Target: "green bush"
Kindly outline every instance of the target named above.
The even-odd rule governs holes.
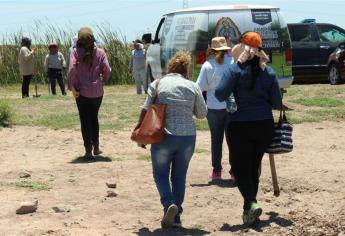
[[[11,125],[12,123],[13,116],[13,112],[9,104],[6,100],[0,99],[0,127],[7,127]]]

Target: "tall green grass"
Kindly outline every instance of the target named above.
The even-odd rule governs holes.
[[[35,67],[37,74],[34,79],[40,83],[44,83],[44,78],[43,63],[45,55],[48,53],[47,45],[52,42],[56,42],[59,44],[60,50],[66,58],[68,49],[71,45],[71,38],[77,34],[78,30],[67,26],[65,27],[59,27],[38,21],[28,30],[30,34],[25,34],[21,31],[13,34],[3,34],[0,44],[0,85],[12,84],[21,82],[21,78],[19,74],[18,56],[20,47],[21,39],[23,36],[30,37],[33,43],[32,48],[35,48]],[[131,51],[130,45],[126,41],[124,36],[116,32],[112,31],[107,23],[90,27],[93,29],[96,39],[101,47],[104,48],[108,56],[109,62],[112,69],[112,74],[107,84],[128,84],[133,83],[131,73],[128,67]]]

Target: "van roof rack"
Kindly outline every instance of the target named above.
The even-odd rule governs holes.
[[[304,19],[299,23],[316,23],[316,20],[314,19]]]

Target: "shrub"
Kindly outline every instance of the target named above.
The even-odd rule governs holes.
[[[13,112],[9,104],[6,100],[0,99],[0,127],[7,127],[11,125],[12,123],[13,116]]]

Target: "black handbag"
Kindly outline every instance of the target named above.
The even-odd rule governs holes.
[[[274,125],[274,133],[272,141],[266,150],[266,153],[275,154],[279,154],[288,153],[292,151],[293,149],[293,141],[292,137],[293,127],[287,120],[284,106],[282,105],[280,112],[279,120]]]

